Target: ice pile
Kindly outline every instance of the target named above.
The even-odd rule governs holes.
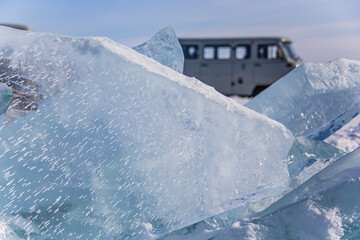
[[[12,99],[12,95],[13,96],[11,91],[5,84],[1,83],[0,84],[0,127],[1,125],[7,109]]]
[[[327,65],[308,63],[301,66],[250,102],[248,106],[259,112],[252,111],[223,96],[195,79],[181,75],[183,56],[173,29],[169,27],[158,33],[149,41],[133,50],[105,38],[78,38],[48,34],[32,33],[0,28],[0,66],[12,75],[0,74],[1,77],[24,85],[25,102],[36,102],[37,111],[31,111],[4,126],[0,134],[0,239],[152,239],[164,236],[169,239],[240,239],[248,237],[258,239],[297,239],[356,238],[359,226],[359,150],[347,155],[342,151],[321,141],[358,114],[360,62],[342,59],[335,60]],[[1,84],[0,93],[10,93]],[[221,227],[216,220],[225,221]],[[285,127],[281,123],[287,126],[297,138]]]
[[[357,150],[341,158],[305,183],[264,211],[258,214],[251,219],[246,219],[239,221],[228,227],[218,228],[213,227],[204,223],[200,223],[188,229],[175,232],[164,239],[168,240],[211,239],[217,240],[224,239],[308,239],[312,240],[321,239],[359,239],[360,233],[360,193],[360,181],[359,177],[360,167],[360,149]]]
[[[283,196],[303,183],[326,167],[345,155],[345,152],[318,139],[322,139],[338,129],[357,115],[358,97],[357,92],[360,85],[360,61],[339,59],[326,64],[306,63],[280,80],[258,96],[248,102],[246,106],[279,121],[288,127],[297,137],[288,155],[288,170],[291,181],[287,189],[278,196],[237,208],[208,219],[207,222],[216,226],[226,226],[239,219],[246,217],[263,210]],[[340,81],[333,81],[329,83],[328,78],[335,74],[339,74],[332,79],[343,79]],[[311,71],[304,71],[304,69],[311,69]],[[327,122],[323,119],[332,119]],[[332,100],[332,94],[336,97]]]
[[[360,233],[359,227],[360,225],[360,173],[360,149],[357,150],[339,159],[299,187],[259,214],[251,220],[237,222],[231,226],[226,228],[216,229],[203,225],[200,232],[195,231],[190,234],[182,235],[182,239],[194,239],[194,235],[198,234],[200,239],[249,239],[249,237],[256,239],[352,239],[359,239]],[[174,234],[166,239],[177,239],[178,235]]]
[[[256,111],[282,123],[293,132],[294,136],[305,136],[311,139],[319,140],[323,140],[339,129],[356,116],[360,110],[360,61],[356,60],[337,59],[326,64],[316,63],[304,63],[275,83],[269,88],[246,104],[246,106]]]
[[[247,218],[256,218],[259,212],[266,211],[269,206],[285,196],[290,192],[296,189],[312,177],[333,163],[346,154],[346,153],[327,143],[321,141],[308,139],[304,137],[299,137],[294,142],[288,154],[288,170],[291,181],[281,194],[254,202],[248,202],[241,206],[211,217],[204,221],[213,228],[223,228],[231,225],[237,221]],[[185,228],[188,229],[196,228],[197,224]]]
[[[293,136],[283,125],[236,103],[193,78],[187,77],[124,46],[105,38],[77,38],[48,34],[22,32],[0,27],[0,57],[9,61],[9,66],[20,74],[38,82],[46,98],[39,105],[37,111],[31,111],[6,125],[1,131],[0,146],[1,161],[0,192],[0,215],[10,220],[4,221],[22,238],[88,239],[133,238],[138,239],[155,238],[232,208],[278,195],[286,188],[289,181],[287,166],[287,154],[293,142]]]
[[[291,180],[287,189],[277,197],[249,204],[247,208],[239,207],[165,236],[166,240],[175,239],[341,239],[359,239],[360,214],[360,198],[358,193],[360,189],[360,148],[348,154],[324,142],[310,138],[323,138],[335,131],[357,115],[358,96],[356,92],[360,81],[360,61],[339,59],[325,65],[312,63],[308,63],[284,78],[248,103],[249,106],[280,121],[289,127],[297,137],[289,153],[289,163],[288,168]],[[329,82],[328,76],[336,72],[340,74],[333,79],[341,78],[342,81]],[[313,66],[314,72],[303,73],[303,69],[307,66]],[[320,93],[314,94],[319,87],[323,87]],[[283,107],[278,107],[270,101],[275,101]],[[313,85],[309,87],[309,79],[313,79]],[[295,81],[293,89],[288,88]],[[318,121],[308,120],[317,117]],[[334,108],[330,105],[335,103],[336,113]],[[331,102],[331,93],[335,96]],[[321,122],[322,118],[330,120]],[[305,129],[299,128],[294,122]],[[313,75],[318,76],[314,81]],[[302,87],[301,80],[306,86]]]

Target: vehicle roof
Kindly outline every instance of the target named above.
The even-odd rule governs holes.
[[[289,39],[285,37],[227,37],[223,38],[219,37],[210,37],[208,38],[179,38],[179,41],[182,42],[223,42],[249,41],[247,42],[256,41],[279,41],[288,43],[292,43],[293,42]]]
[[[25,25],[17,24],[10,24],[0,23],[0,26],[4,26],[9,27],[16,29],[30,31],[34,32],[35,31],[31,28]]]

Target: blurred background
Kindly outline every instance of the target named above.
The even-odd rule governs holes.
[[[169,25],[174,24],[178,37],[229,37],[282,36],[287,37],[294,41],[295,48],[304,61],[325,62],[340,57],[352,59],[360,59],[360,0],[294,0],[290,1],[270,0],[260,0],[256,1],[246,0],[184,0],[180,1],[166,0],[109,0],[105,1],[85,0],[72,1],[68,0],[57,1],[35,0],[0,0],[1,11],[0,23],[24,24],[39,32],[49,32],[77,36],[105,36],[131,47],[142,43],[148,39],[156,32]]]

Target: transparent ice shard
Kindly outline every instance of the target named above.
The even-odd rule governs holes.
[[[289,159],[288,166],[290,177],[292,179],[297,176],[306,168],[310,167],[312,165],[316,162],[321,162],[322,165],[326,166],[331,163],[335,160],[345,155],[345,152],[324,142],[316,140],[311,140],[304,137],[298,137],[295,141],[289,152],[288,159]],[[317,170],[319,172],[321,169]],[[313,174],[317,173],[317,172],[313,173]]]
[[[304,63],[279,80],[270,87],[246,104],[246,106],[256,111],[282,123],[293,132],[294,136],[305,136],[311,139],[318,140],[323,140],[339,129],[356,116],[360,110],[360,60],[355,60],[337,59],[326,64],[318,63]]]
[[[282,125],[227,98],[195,79],[187,77],[160,64],[120,44],[105,38],[79,38],[40,33],[29,33],[0,28],[0,48],[11,48],[9,55],[10,67],[22,70],[25,76],[39,81],[47,98],[39,103],[38,109],[18,118],[3,129],[0,139],[1,168],[0,183],[0,216],[19,216],[37,226],[40,232],[38,237],[66,239],[70,236],[80,238],[152,239],[240,205],[277,195],[284,190],[289,182],[287,166],[287,154],[294,139],[290,131]]]
[[[134,50],[159,62],[162,64],[171,68],[178,72],[182,73],[184,64],[184,57],[182,49],[175,32],[173,25],[171,25],[154,34],[154,35],[151,39],[144,43],[140,45],[133,48]]]

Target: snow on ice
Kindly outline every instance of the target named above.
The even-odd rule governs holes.
[[[11,75],[0,75],[6,80],[17,80],[27,84],[21,100],[27,103],[16,105],[23,111],[19,114],[11,108],[7,111],[8,120],[0,131],[0,238],[5,239],[153,239],[161,237],[171,239],[335,239],[342,237],[355,240],[359,233],[359,150],[348,154],[322,141],[358,114],[360,61],[338,59],[327,64],[305,63],[244,106],[222,95],[195,79],[182,75],[183,57],[173,27],[165,28],[144,44],[131,49],[104,37],[81,38],[40,33],[31,33],[0,27],[0,65]],[[4,85],[0,85],[0,94],[8,92]],[[8,103],[1,101],[1,107],[6,110]]]

